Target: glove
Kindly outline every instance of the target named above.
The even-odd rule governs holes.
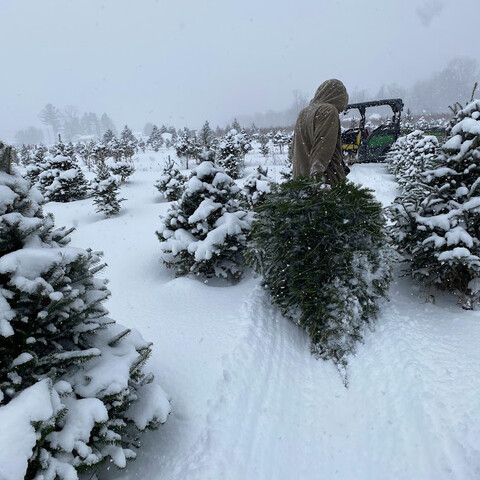
[[[320,184],[319,186],[320,190],[329,191],[331,190],[331,187],[327,182],[325,175],[322,173],[318,173],[314,175],[315,180]]]

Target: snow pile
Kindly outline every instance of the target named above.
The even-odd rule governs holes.
[[[6,406],[0,406],[0,479],[5,480],[18,480],[24,478],[28,467],[28,462],[43,430],[52,425],[56,414],[61,410],[59,397],[52,388],[49,379],[44,379],[25,389]],[[70,473],[75,472],[71,466]]]

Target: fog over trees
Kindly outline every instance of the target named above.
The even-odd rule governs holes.
[[[464,57],[457,57],[448,63],[445,68],[418,82],[409,87],[405,87],[396,83],[382,85],[377,92],[373,92],[366,88],[357,88],[349,89],[350,103],[391,98],[402,98],[406,109],[410,109],[411,113],[418,114],[427,113],[436,114],[449,113],[448,107],[456,102],[465,102],[470,99],[474,83],[480,81],[480,67],[478,61],[472,58]],[[243,124],[253,123],[259,127],[268,127],[293,125],[300,110],[305,107],[313,96],[314,92],[306,93],[294,90],[292,104],[288,109],[280,111],[270,111],[263,113],[256,113],[250,116],[239,116],[239,120]]]
[[[449,112],[449,106],[459,101],[464,102],[470,99],[473,85],[480,80],[480,67],[477,60],[467,57],[457,57],[448,63],[445,68],[408,87],[393,83],[381,85],[377,92],[373,92],[366,88],[349,88],[350,103],[390,98],[403,98],[406,109],[415,114],[441,114]],[[44,126],[43,131],[36,126],[30,126],[17,132],[15,139],[17,144],[34,144],[43,141],[51,142],[56,141],[59,133],[67,141],[75,140],[82,136],[88,136],[99,138],[108,130],[116,133],[115,123],[105,112],[100,116],[92,112],[82,112],[75,106],[57,107],[49,103],[39,113],[38,118]],[[290,126],[294,124],[300,110],[305,107],[313,96],[314,92],[305,93],[299,90],[293,90],[290,107],[283,110],[270,110],[266,112],[256,112],[250,115],[237,115],[232,111],[232,120],[237,117],[242,125],[254,124],[258,127],[273,127]],[[164,119],[155,120],[160,124]],[[143,132],[148,136],[149,132]]]

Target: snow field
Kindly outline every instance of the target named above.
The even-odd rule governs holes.
[[[57,225],[76,226],[71,245],[104,251],[112,295],[107,304],[111,316],[124,325],[139,329],[146,340],[154,341],[153,354],[148,366],[171,397],[172,413],[160,430],[142,436],[138,458],[123,471],[106,465],[103,473],[110,479],[201,479],[262,480],[317,479],[400,480],[474,479],[480,477],[480,351],[477,340],[480,334],[479,313],[462,311],[451,297],[437,296],[436,304],[425,303],[425,297],[412,282],[398,276],[391,286],[390,301],[382,306],[375,331],[368,332],[348,366],[349,389],[345,388],[333,364],[315,360],[310,354],[307,334],[277,313],[257,280],[248,275],[234,286],[213,279],[206,283],[194,278],[174,278],[173,272],[162,265],[159,243],[155,234],[160,222],[158,216],[167,213],[168,203],[162,202],[153,184],[161,174],[166,154],[149,152],[136,159],[136,171],[120,194],[127,199],[119,216],[107,219],[95,213],[91,199],[64,204],[48,203],[44,209],[55,214]],[[378,199],[387,206],[396,195],[396,184],[383,165],[353,165],[351,180],[373,188]],[[278,179],[281,162],[276,158],[248,154],[248,169],[270,162],[269,176]]]

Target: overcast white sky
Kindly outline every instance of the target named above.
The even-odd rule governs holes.
[[[139,131],[147,121],[196,128],[208,119],[212,125],[227,123],[236,115],[283,109],[291,104],[295,88],[311,97],[319,83],[328,78],[340,78],[350,89],[357,88],[375,92],[380,85],[395,82],[406,87],[445,67],[449,60],[457,56],[480,57],[478,34],[480,11],[480,0],[245,0],[239,1],[219,0],[0,0],[0,132],[10,133],[30,125],[40,126],[37,113],[49,102],[60,108],[73,104],[83,110],[109,114],[119,127],[127,123]]]

